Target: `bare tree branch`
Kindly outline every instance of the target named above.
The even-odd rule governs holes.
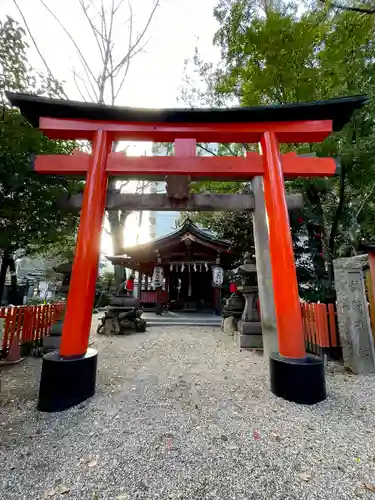
[[[215,156],[218,156],[218,154],[212,151],[206,147],[199,143],[197,143],[197,147],[198,147],[203,150]]]
[[[138,37],[136,41],[132,46],[129,52],[125,56],[117,65],[114,69],[115,72],[118,67],[120,67],[125,63],[127,59],[131,54],[137,47],[141,42],[149,27],[157,8],[160,4],[160,0],[156,0],[156,1],[153,8],[152,9],[148,19],[141,33]],[[129,4],[130,6],[130,1]]]
[[[91,80],[91,78],[96,82],[95,76],[81,50],[73,37],[67,29],[50,8],[45,4],[44,0],[40,0],[40,1],[44,7],[52,16],[63,30],[69,38],[73,44],[81,60],[82,65],[84,69],[90,85],[97,99],[98,99],[97,92]]]
[[[82,98],[86,103],[87,101],[82,92],[78,83],[77,79],[80,79],[82,82],[83,86],[84,86],[88,96],[91,101],[95,101],[95,100],[91,94],[89,88],[88,88],[86,80],[74,70],[74,67],[72,71],[73,74],[73,77],[76,84],[77,89],[79,92]]]
[[[335,2],[331,2],[331,1],[327,2],[327,0],[320,0],[323,4],[328,4],[329,7],[336,8],[342,10],[367,14],[375,14],[375,9],[370,9],[362,7],[353,7],[341,5]]]
[[[98,30],[90,17],[88,13],[88,7],[84,4],[84,0],[78,0],[80,4],[82,10],[90,26],[98,46],[101,55],[102,61],[104,58],[104,52],[101,43],[103,41],[103,37],[99,30]],[[90,2],[91,4],[92,6],[92,2]]]
[[[371,196],[375,188],[375,183],[371,188],[369,192],[365,197],[362,202],[360,207],[356,214],[356,217],[357,219],[360,213],[364,207],[368,198]]]
[[[114,85],[114,79],[111,75],[112,75],[113,63],[112,51],[110,51],[109,59],[110,67],[110,76],[109,78],[110,82],[111,98],[111,104],[114,105],[117,95],[116,96]]]
[[[31,31],[24,15],[16,0],[12,0],[15,5],[21,17],[29,35],[37,52],[43,63],[47,71],[49,76],[55,81],[57,81],[57,80],[54,76],[41,51],[40,50],[38,45]],[[67,99],[69,98],[68,97],[64,91],[63,89],[62,91],[62,95]]]
[[[73,68],[72,72],[74,81],[77,89],[81,97],[84,102],[87,102],[86,98],[84,94],[81,90],[80,86],[77,79],[79,75],[78,76],[74,69]]]
[[[130,0],[128,0],[128,3],[130,14],[129,38],[128,45],[128,52],[125,67],[124,76],[120,84],[120,87],[122,87],[127,74],[128,74],[129,69],[130,65],[130,56],[132,44],[133,28],[133,13],[132,6]],[[120,68],[124,65],[121,64],[119,68]],[[119,89],[118,89],[117,94],[118,96],[119,90]],[[116,69],[115,67],[114,72]]]

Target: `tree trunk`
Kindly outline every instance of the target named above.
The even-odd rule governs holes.
[[[126,220],[130,212],[126,212],[119,210],[115,211],[110,211],[107,213],[111,236],[113,251],[113,255],[120,255],[123,253],[124,243],[124,233]],[[126,279],[126,269],[123,267],[118,265],[114,265],[115,284],[116,288],[122,284]],[[113,191],[118,191],[116,187],[116,180],[110,179],[108,187],[108,192]],[[115,151],[118,143],[113,143],[112,150]]]
[[[14,259],[13,255],[10,255],[8,260],[11,280],[11,284],[9,292],[9,298],[8,302],[14,305],[22,305],[22,302],[19,296],[17,285],[17,279],[16,268]]]
[[[340,175],[340,185],[339,202],[334,216],[329,239],[328,248],[329,252],[328,269],[328,278],[330,286],[334,289],[334,269],[333,265],[335,245],[335,239],[336,237],[340,219],[342,215],[344,206],[345,198],[345,184],[346,170],[343,162],[341,166]]]
[[[0,271],[0,305],[1,305],[4,292],[7,269],[9,264],[9,250],[5,249],[3,254]]]
[[[123,252],[123,238],[124,226],[120,220],[120,213],[117,211],[113,212],[108,212],[108,219],[109,223],[113,249],[113,255],[121,255]],[[126,272],[125,268],[119,265],[114,265],[115,282],[116,288],[122,283],[126,280]]]
[[[309,240],[309,247],[311,250],[318,249],[319,253],[327,253],[328,248],[327,235],[323,210],[320,192],[316,191],[313,186],[312,188],[307,190],[306,196],[311,205],[313,206],[316,217],[316,224],[308,224],[307,228]],[[315,258],[313,262],[315,275],[318,280],[325,278],[325,259],[319,255]],[[320,234],[320,240],[316,240],[316,233]]]

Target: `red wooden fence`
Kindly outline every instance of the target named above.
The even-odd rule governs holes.
[[[43,336],[48,335],[51,326],[61,315],[65,307],[65,303],[57,303],[55,304],[32,306],[4,307],[0,308],[0,318],[4,318],[4,324],[2,341],[0,347],[0,355],[5,356],[10,348],[15,336],[21,345],[30,343],[37,344],[41,340]]]
[[[327,354],[330,358],[341,358],[341,351],[339,334],[337,326],[336,312],[334,304],[302,303],[301,306],[306,348],[308,352],[321,355]]]

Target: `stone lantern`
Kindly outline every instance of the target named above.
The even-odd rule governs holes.
[[[244,309],[240,320],[238,323],[237,345],[241,348],[263,349],[262,331],[259,311],[257,306],[258,300],[258,290],[256,266],[249,253],[246,253],[244,257],[244,263],[237,268],[236,272],[239,278],[240,284],[237,289],[243,294],[245,301]]]

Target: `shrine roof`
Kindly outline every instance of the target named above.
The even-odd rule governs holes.
[[[142,123],[238,123],[308,121],[317,120],[333,120],[333,130],[340,130],[349,120],[353,112],[367,102],[367,97],[362,95],[338,98],[328,100],[265,106],[220,108],[173,108],[157,109],[122,107],[76,101],[54,99],[27,94],[6,92],[7,97],[11,104],[20,108],[22,115],[35,127],[39,127],[39,117],[74,119],[96,121],[108,121]]]
[[[228,241],[219,239],[212,233],[207,230],[200,228],[189,219],[186,219],[180,226],[173,231],[161,237],[155,238],[146,243],[140,244],[136,246],[122,248],[123,253],[127,255],[135,256],[152,248],[163,250],[162,248],[174,242],[179,243],[181,242],[181,237],[187,234],[190,234],[195,237],[197,242],[208,242],[219,250],[227,250],[232,244]]]
[[[197,226],[188,218],[180,227],[165,236],[153,239],[148,242],[134,246],[122,248],[122,255],[116,256],[105,256],[111,263],[133,268],[137,264],[148,265],[157,263],[157,251],[161,251],[161,256],[164,261],[168,261],[170,255],[175,255],[175,252],[181,252],[181,247],[184,247],[184,236],[188,235],[196,250],[200,247],[207,258],[211,256],[211,260],[215,260],[218,252],[222,254],[226,265],[234,259],[229,249],[231,245],[229,241],[219,239],[213,234],[206,230],[202,229]]]

